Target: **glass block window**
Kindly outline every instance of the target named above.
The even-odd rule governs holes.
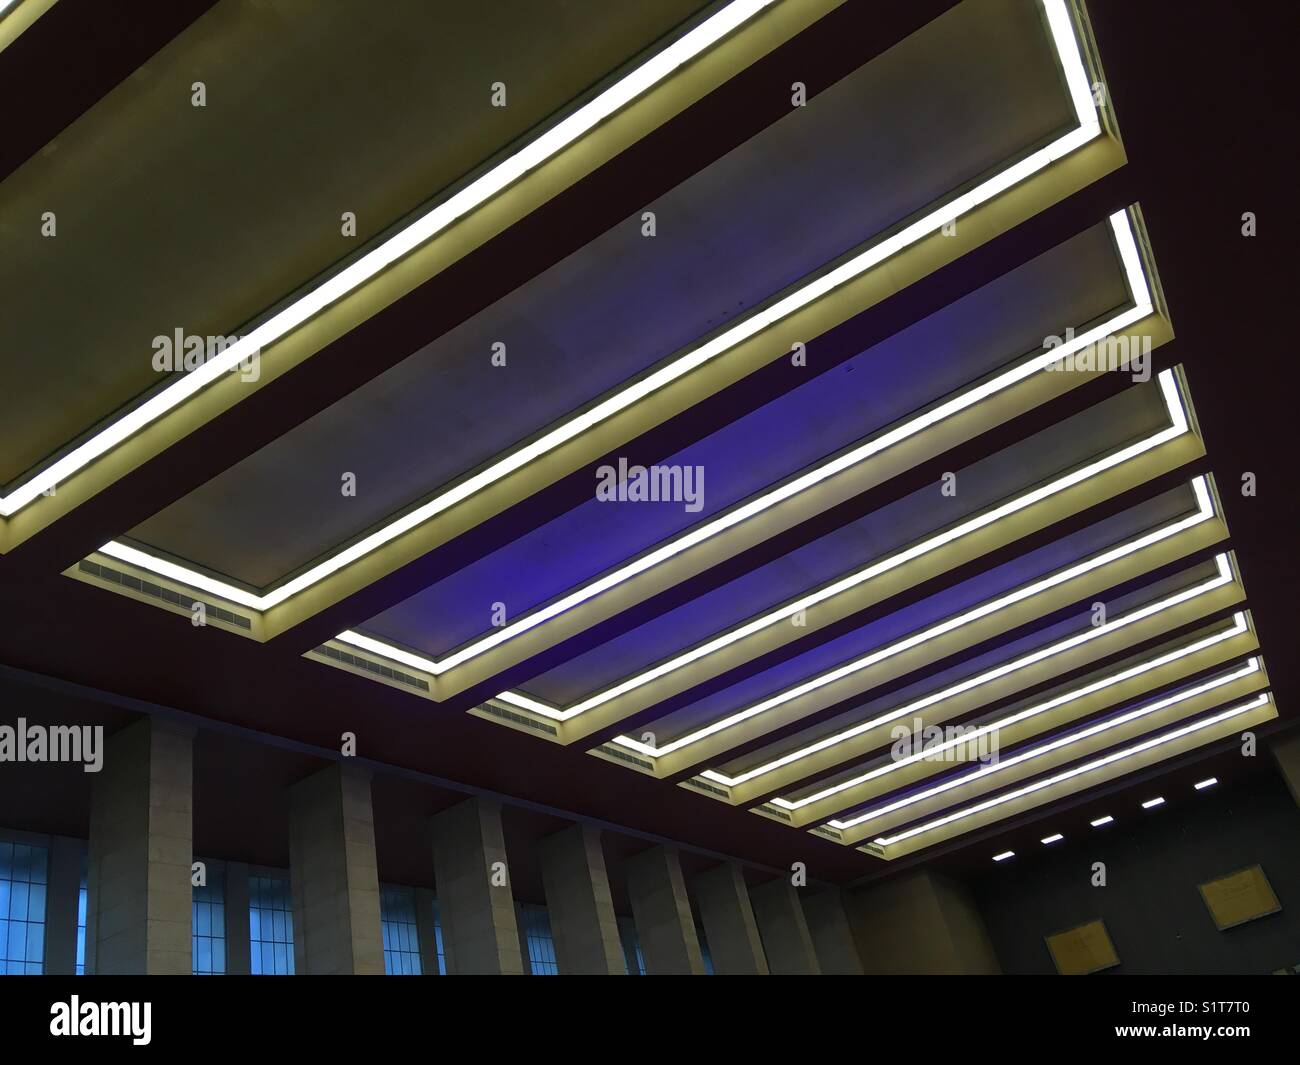
[[[46,894],[48,853],[45,847],[0,841],[0,974],[41,974],[43,970]]]
[[[385,973],[389,975],[422,975],[419,951],[415,896],[414,889],[392,886],[381,886],[381,924],[384,951]]]
[[[226,970],[225,906],[224,897],[224,872],[207,863],[207,884],[192,888],[192,972],[196,975],[224,974]]]
[[[536,904],[520,904],[519,911],[523,923],[530,970],[532,975],[559,975],[548,912],[544,906]]]
[[[86,939],[87,931],[88,886],[85,872],[83,872],[79,891],[78,904],[76,960],[75,975],[85,975]]]
[[[632,917],[619,917],[617,921],[618,926],[629,975],[646,975],[645,966],[634,921]]]
[[[439,976],[447,973],[438,899],[434,898],[432,903],[438,971]]]
[[[255,975],[294,975],[294,964],[292,910],[289,881],[287,877],[250,875],[249,880],[250,910],[249,908],[251,972]]]

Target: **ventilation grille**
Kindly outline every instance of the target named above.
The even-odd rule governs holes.
[[[837,842],[841,841],[841,835],[838,831],[826,826],[818,826],[810,830],[815,834],[817,834],[833,840]]]
[[[649,771],[654,771],[654,764],[646,759],[640,758],[617,746],[610,744],[601,745],[600,752],[613,758],[632,764]]]
[[[788,813],[773,805],[765,803],[758,808],[768,816],[791,823],[791,817]]]
[[[429,688],[428,682],[420,678],[356,655],[327,646],[322,646],[315,649],[314,653],[353,667],[370,672],[384,678],[427,692]]]
[[[699,778],[691,778],[683,782],[688,786],[719,796],[725,799],[730,799],[730,793],[726,790],[713,785]]]
[[[207,616],[246,630],[251,629],[251,619],[209,602],[192,598],[188,595],[102,564],[83,560],[79,564],[79,571],[96,577],[103,581],[123,587],[174,606],[191,611],[195,602],[202,605]]]
[[[559,735],[556,727],[547,723],[491,704],[482,704],[478,709],[483,713],[515,723],[554,736]]]

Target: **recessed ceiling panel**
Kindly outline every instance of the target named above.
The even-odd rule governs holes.
[[[1039,6],[1018,0],[999,0],[996,20],[976,5],[961,5],[786,117],[652,205],[655,236],[647,236],[639,213],[373,382],[131,531],[141,544],[259,588],[269,585],[744,313],[790,284],[980,176],[1037,147],[1075,122]],[[356,497],[340,495],[343,474],[356,474]],[[492,362],[496,344],[504,344],[505,366]]]

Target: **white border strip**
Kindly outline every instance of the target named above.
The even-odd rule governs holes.
[[[1187,516],[1004,595],[840,666],[660,747],[655,747],[624,736],[615,737],[614,742],[652,757],[666,755],[750,718],[791,701],[994,613],[1178,534],[1215,516],[1205,476],[1197,476],[1191,483],[1198,509]]]
[[[64,480],[235,367],[243,359],[268,346],[354,290],[555,155],[770,5],[775,0],[735,0],[458,192],[245,335],[227,349],[96,434],[0,500],[0,515],[10,516],[51,487]]]
[[[160,560],[115,541],[103,546],[101,552],[181,581],[252,609],[267,610],[421,524],[813,302],[1096,137],[1100,127],[1077,42],[1062,0],[1044,0],[1054,44],[1066,74],[1079,128],[830,271],[732,326],[721,334],[544,435],[271,591],[261,595]],[[375,645],[388,646],[347,631],[336,638],[437,675],[593,596],[699,541],[766,508],[809,485],[796,481],[708,524],[637,561],[439,661],[415,655],[400,658],[393,649],[378,652]],[[1118,212],[1110,221],[1120,247],[1135,307],[1070,344],[1055,348],[911,422],[836,461],[849,465],[922,429],[1149,314],[1154,307],[1125,212]],[[839,471],[834,462],[806,477],[821,473],[810,484]],[[221,354],[224,359],[237,350],[237,344]]]
[[[838,829],[848,829],[876,819],[1002,770],[1092,737],[1183,702],[1259,671],[1259,658],[1253,655],[1244,666],[1183,691],[1114,717],[1097,722],[1083,729],[1066,734],[967,773],[950,778],[920,792],[914,793],[845,820],[833,819],[827,823]],[[935,746],[936,754],[942,748]]]
[[[888,846],[966,818],[1089,772],[1143,753],[1162,745],[1231,719],[1270,702],[1270,693],[1264,692],[1247,702],[1212,716],[1164,733],[1063,772],[963,809],[889,837],[879,837],[872,842],[879,846]]]
[[[1171,423],[1168,427],[1035,489],[981,513],[945,531],[877,561],[791,603],[786,604],[561,711],[510,692],[499,694],[497,699],[564,721],[605,703],[791,617],[968,534],[977,531],[1134,458],[1188,432],[1189,424],[1172,369],[1159,373],[1157,380]]]
[[[1232,582],[1234,575],[1225,552],[1216,556],[1217,573],[1214,577],[1098,626],[1090,626],[1081,632],[935,692],[733,777],[707,769],[700,775],[727,786],[739,785],[842,743],[896,719],[920,712],[954,697],[1098,639],[1199,597]],[[1175,660],[1245,630],[1244,614],[1237,613],[1234,628],[1210,638],[1207,642],[1192,645],[1050,701],[1016,716],[1014,721],[1050,709],[1166,662]],[[772,801],[787,809],[797,809],[893,770],[879,769],[793,802],[778,798]]]

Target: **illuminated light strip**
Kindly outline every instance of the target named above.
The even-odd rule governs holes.
[[[1214,513],[1209,491],[1202,475],[1191,481],[1198,508],[1193,514],[1002,596],[838,667],[662,746],[655,747],[625,736],[614,737],[614,742],[649,756],[663,756],[828,685],[996,612],[1180,533],[1212,517]]]
[[[0,500],[0,514],[8,516],[235,367],[243,359],[278,340],[379,273],[542,164],[774,2],[770,0],[735,0],[726,6],[471,183],[244,336],[230,347],[100,432]]]
[[[999,760],[995,763],[941,782],[925,790],[911,794],[847,819],[833,819],[828,822],[831,826],[842,830],[858,826],[966,784],[983,779],[1003,770],[1060,749],[1181,703],[1260,671],[1258,657],[1251,657],[1245,665],[1236,670],[1133,710]],[[996,728],[1005,723],[1000,722],[991,727]],[[908,762],[917,760],[909,757]]]
[[[626,680],[563,711],[551,709],[547,716],[566,720],[620,696],[857,586],[879,575],[1052,496],[1182,435],[1188,431],[1188,424],[1172,371],[1166,370],[1157,379],[1171,420],[1170,426],[1049,483],[982,513],[942,533],[902,550],[780,608],[769,612],[651,669]],[[495,697],[501,701],[520,705],[514,693],[506,692]]]
[[[874,842],[880,846],[889,846],[988,810],[1011,801],[1145,752],[1241,715],[1268,703],[1270,694],[1266,692],[1245,703],[1196,722],[1174,729],[1053,776],[1030,784],[888,837],[878,837]]]
[[[741,774],[733,778],[712,770],[705,771],[700,775],[732,788],[840,744],[904,716],[913,715],[945,701],[1155,615],[1228,584],[1233,578],[1225,555],[1219,555],[1217,561],[1219,572],[1215,577],[1167,598],[1148,605],[1100,626],[1091,627],[1080,633],[945,688]],[[1158,659],[1132,667],[1123,673],[1025,711],[1000,723],[1006,725],[1044,711],[1212,645],[1247,630],[1244,614],[1239,612],[1234,616],[1234,627],[1196,644],[1170,652]],[[881,775],[905,763],[899,762],[872,771],[796,801],[774,798],[775,804],[787,809],[795,810]]]
[[[439,674],[515,637],[604,592],[878,454],[1042,370],[1045,366],[1095,343],[1152,313],[1148,290],[1138,259],[1130,260],[1127,251],[1138,253],[1127,215],[1119,211],[1109,219],[1121,251],[1130,289],[1139,303],[1105,323],[982,384],[788,482],[708,522],[558,600],[436,661],[428,659],[432,672]],[[338,637],[346,642],[358,634],[347,632]]]
[[[258,610],[267,610],[433,517],[815,301],[1098,136],[1100,128],[1079,50],[1062,0],[1043,0],[1057,53],[1066,72],[1079,128],[767,307],[761,309],[704,344],[621,391],[354,544],[267,593],[260,594],[196,573],[191,585]],[[963,396],[973,403],[1095,341],[1152,313],[1150,290],[1140,268],[1140,257],[1123,211],[1111,217],[1136,306],[1100,328],[1042,355]],[[375,652],[436,675],[515,636],[689,546],[690,533],[661,550],[633,563],[439,661],[405,652],[400,657],[391,650]],[[162,569],[141,560],[153,557],[113,541],[100,551],[161,573]],[[780,501],[779,490],[753,502],[757,509],[748,513],[745,508],[716,520],[732,524]],[[959,409],[941,407],[914,421],[900,439]],[[348,631],[335,638],[371,650],[358,634]],[[873,445],[878,449],[896,441],[887,434]],[[226,358],[240,346],[234,345],[217,358]],[[114,552],[135,551],[135,560]],[[720,525],[700,537],[706,538],[727,525]],[[823,477],[839,471],[829,464]],[[217,363],[214,358],[196,374]]]
[[[0,18],[4,15],[8,9],[16,4],[19,0],[0,0]]]

